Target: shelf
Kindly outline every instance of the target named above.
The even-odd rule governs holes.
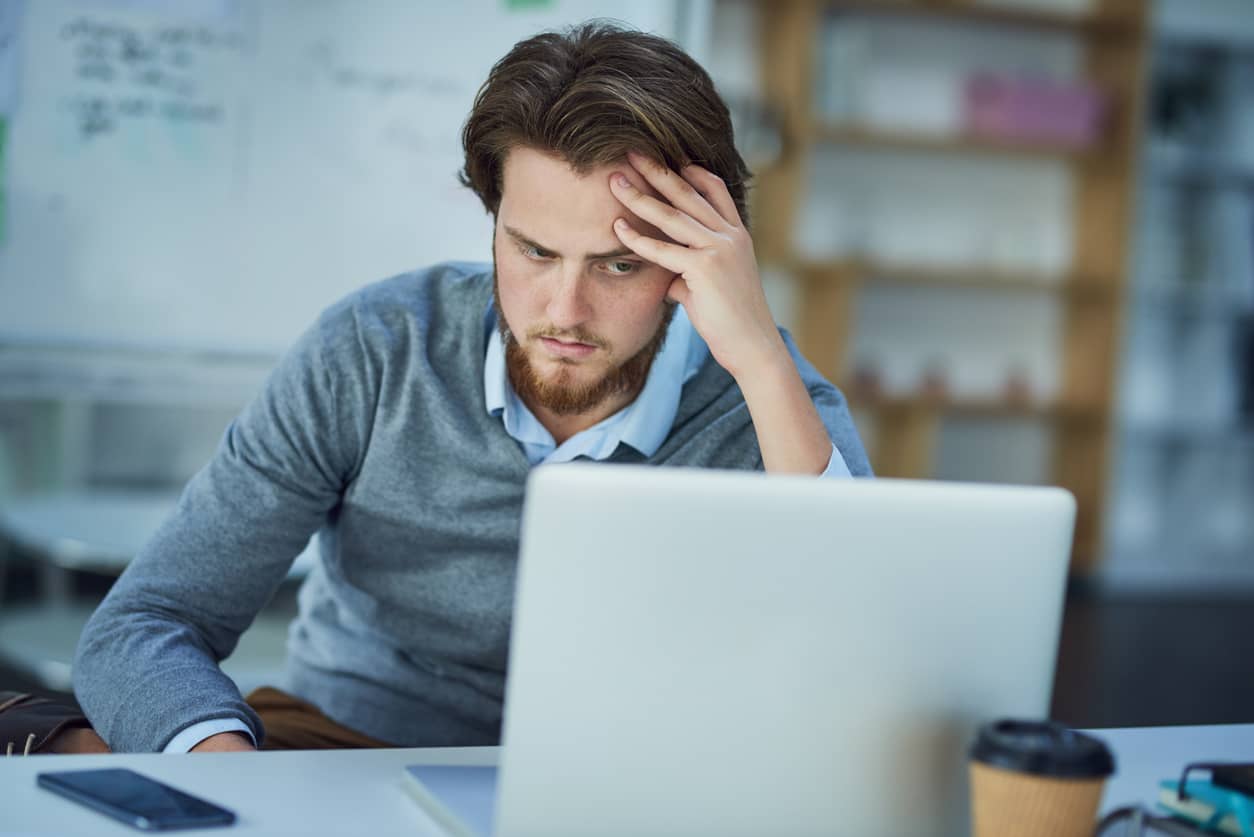
[[[1108,14],[1069,14],[964,0],[827,0],[826,7],[833,11],[921,16],[1068,32],[1088,36],[1132,36],[1141,30],[1136,21],[1123,16]]]
[[[1150,32],[1155,49],[1173,49],[1202,50],[1240,56],[1254,53],[1254,17],[1250,16],[1248,0],[1235,0],[1203,2],[1196,0],[1159,0],[1155,12],[1154,26]]]
[[[955,288],[1015,292],[1058,294],[1080,297],[1114,298],[1114,288],[1109,281],[1074,274],[1058,277],[1022,272],[1001,271],[980,267],[966,269],[887,264],[874,262],[854,261],[817,262],[798,260],[788,266],[796,272],[819,277],[832,281],[846,281],[870,285]]]
[[[828,122],[817,124],[813,131],[814,139],[819,142],[882,150],[953,154],[993,154],[1062,161],[1072,163],[1094,157],[1100,152],[1100,148],[1080,147],[1048,142],[1035,142],[968,135],[946,136],[895,130],[888,130],[858,125]]]
[[[1254,444],[1254,423],[1230,421],[1193,421],[1157,422],[1137,421],[1124,424],[1119,433],[1126,439],[1137,444],[1148,444],[1190,446],[1198,447],[1215,445]]]
[[[1108,393],[1116,369],[1118,338],[1130,287],[1125,278],[1140,125],[1145,39],[1152,5],[1146,0],[1106,0],[1078,13],[984,0],[757,0],[767,29],[762,40],[762,88],[784,113],[785,155],[760,181],[757,206],[768,246],[759,251],[801,279],[798,338],[803,353],[826,360],[822,368],[833,381],[848,369],[843,389],[851,406],[864,412],[876,424],[870,456],[879,474],[926,478],[936,467],[942,427],[953,421],[1020,422],[1042,429],[1057,438],[1049,454],[1051,474],[1078,498],[1072,572],[1091,572],[1101,552],[1108,465],[1106,453],[1114,427]],[[1109,101],[1109,119],[1102,132],[1084,145],[1066,139],[975,136],[960,123],[949,133],[927,133],[908,124],[877,127],[850,114],[818,110],[816,82],[824,70],[821,36],[829,22],[856,15],[888,24],[917,22],[941,31],[965,29],[972,37],[1043,36],[1076,49],[1084,79],[1098,86]],[[1040,174],[1070,176],[1075,190],[1071,211],[1075,258],[1059,276],[1004,267],[881,264],[870,254],[800,256],[791,245],[805,205],[811,160],[818,154],[854,158],[871,162],[985,166],[1041,169]],[[900,382],[911,390],[880,390],[871,371],[853,372],[858,294],[893,286],[936,288],[960,301],[981,295],[1059,308],[1059,393],[1040,394],[1011,377],[988,388],[986,397],[970,398],[932,386],[928,375]],[[969,189],[960,181],[949,186],[959,196]]]
[[[1131,297],[1133,304],[1140,309],[1164,316],[1175,318],[1235,320],[1254,317],[1254,305],[1250,299],[1244,298],[1236,288],[1217,287],[1205,282],[1199,282],[1194,287],[1182,283],[1173,285],[1145,283],[1137,287]]]
[[[926,411],[966,418],[1022,418],[1069,422],[1095,422],[1102,417],[1099,409],[1055,403],[1051,404],[1027,401],[1013,401],[993,398],[979,399],[918,395],[894,396],[868,396],[861,394],[855,389],[846,387],[844,391],[851,407],[883,412]]]
[[[1239,189],[1254,189],[1254,164],[1213,154],[1181,155],[1165,152],[1151,152],[1146,159],[1148,172],[1156,179],[1213,187]]]

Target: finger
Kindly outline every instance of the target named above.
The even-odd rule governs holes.
[[[637,232],[626,220],[619,218],[614,223],[614,231],[624,245],[648,261],[661,266],[676,274],[684,273],[692,267],[692,257],[695,251],[688,247],[660,241]]]
[[[670,300],[686,307],[692,292],[682,276],[676,276],[672,281],[668,289],[667,296]]]
[[[723,180],[712,172],[696,164],[692,164],[684,168],[681,172],[683,179],[699,193],[719,214],[724,222],[738,228],[743,222],[736,204]]]
[[[650,223],[673,240],[685,245],[701,247],[712,244],[715,233],[685,212],[637,189],[621,172],[611,176],[611,190],[615,197],[636,216]],[[720,228],[727,226],[720,221]]]
[[[628,152],[628,161],[662,197],[678,209],[686,213],[712,230],[720,230],[727,223],[717,210],[691,183],[669,167],[634,152]]]

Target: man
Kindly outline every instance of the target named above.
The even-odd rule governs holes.
[[[74,670],[76,693],[89,720],[28,697],[12,695],[0,718],[0,736],[32,752],[240,750],[269,747],[483,745],[499,741],[523,485],[529,469],[539,463],[589,460],[848,476],[870,472],[841,395],[804,360],[770,317],[744,219],[747,170],[733,146],[729,115],[705,72],[673,44],[653,36],[591,24],[521,42],[493,68],[465,125],[463,178],[494,218],[493,266],[445,264],[369,286],[330,308],[284,357],[261,393],[229,427],[213,460],[188,485],[177,509],[122,576],[83,632]],[[219,667],[314,531],[320,531],[321,560],[303,585],[280,689],[261,689],[245,700]],[[623,509],[623,526],[640,525]]]

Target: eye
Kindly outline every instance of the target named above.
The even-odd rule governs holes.
[[[639,262],[620,260],[619,260],[604,263],[604,268],[606,272],[614,276],[627,276],[637,272],[640,266]]]
[[[518,241],[517,245],[520,252],[529,259],[540,261],[548,260],[552,254],[533,245],[528,244]]]

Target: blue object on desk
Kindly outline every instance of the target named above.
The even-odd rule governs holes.
[[[1195,823],[1207,832],[1254,837],[1254,801],[1240,792],[1216,786],[1208,781],[1189,781],[1183,786],[1184,794],[1180,794],[1181,786],[1179,780],[1163,780],[1160,784],[1159,807],[1175,817],[1183,818]]]
[[[492,837],[494,822],[498,769],[494,766],[457,766],[411,765],[404,768],[407,788],[434,819],[457,837]]]

